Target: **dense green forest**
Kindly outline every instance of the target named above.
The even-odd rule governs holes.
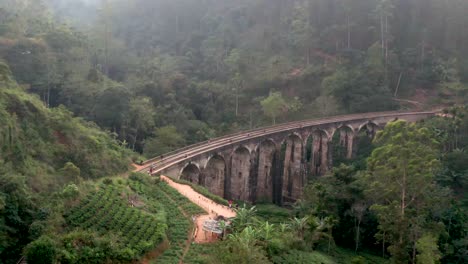
[[[410,108],[465,101],[468,78],[468,34],[466,30],[468,6],[467,1],[410,0],[304,0],[300,1],[244,0],[134,0],[81,1],[61,0],[2,0],[0,4],[0,55],[10,67],[18,83],[29,91],[38,94],[48,107],[64,105],[75,114],[96,123],[102,128],[114,132],[133,149],[151,156],[182,145],[192,143],[231,131],[268,124],[274,119],[280,121],[341,113],[378,111],[403,107]],[[263,108],[262,100],[279,93],[281,97]]]
[[[30,263],[127,263],[145,258],[156,248],[170,247],[156,261],[160,263],[177,263],[185,255],[185,263],[388,263],[468,263],[468,209],[466,193],[468,181],[468,111],[465,107],[468,97],[468,1],[464,0],[81,0],[0,0],[0,263],[16,263],[22,255],[30,256]],[[453,106],[444,116],[413,125],[395,121],[386,127],[355,159],[338,165],[326,176],[311,179],[302,199],[290,209],[259,205],[240,209],[228,236],[221,242],[210,246],[196,245],[182,255],[184,238],[192,226],[182,212],[200,212],[198,208],[157,180],[139,175],[118,179],[100,178],[127,173],[131,162],[168,152],[179,147],[231,132],[291,120],[350,113],[405,109],[424,109]],[[102,214],[92,215],[97,210],[113,212],[106,217]],[[181,204],[187,204],[185,209],[170,210]],[[158,231],[147,237],[148,230]],[[130,221],[136,228],[124,225]]]

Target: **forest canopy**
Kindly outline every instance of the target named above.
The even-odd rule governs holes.
[[[126,179],[130,163],[161,155],[181,147],[236,131],[290,121],[343,114],[393,110],[422,110],[448,107],[443,115],[415,124],[398,121],[391,123],[374,138],[358,134],[359,151],[349,160],[336,160],[335,167],[321,177],[309,177],[301,199],[288,208],[277,208],[270,204],[258,210],[248,206],[241,208],[228,237],[214,247],[196,247],[209,262],[238,263],[293,263],[314,260],[330,263],[333,254],[342,255],[342,247],[351,250],[352,263],[387,263],[389,257],[393,263],[464,263],[468,261],[467,211],[468,143],[468,81],[468,1],[463,0],[35,0],[0,0],[0,263],[16,263],[22,254],[41,262],[83,263],[128,262],[139,260],[162,241],[174,245],[161,259],[178,259],[190,227],[190,221],[179,208],[198,214],[201,209],[185,200],[178,193],[150,177],[133,174]],[[372,253],[369,259],[356,255],[364,252]],[[124,176],[118,179],[100,178],[117,175]],[[340,146],[331,144],[331,149],[340,151]],[[134,202],[144,204],[141,208],[134,208]],[[187,257],[198,255],[189,250]],[[149,228],[158,230],[149,236]],[[215,255],[222,255],[221,259],[210,259]]]
[[[11,68],[15,79],[29,91],[38,94],[49,107],[64,105],[77,115],[117,134],[119,140],[127,142],[129,147],[142,153],[147,142],[154,142],[158,130],[172,125],[187,144],[236,130],[268,124],[273,121],[270,111],[265,112],[261,104],[270,94],[281,94],[287,104],[274,121],[282,121],[341,113],[377,111],[401,108],[422,108],[440,104],[465,102],[468,77],[468,34],[466,30],[468,6],[467,1],[409,0],[303,0],[293,1],[271,0],[185,0],[181,1],[159,0],[107,0],[103,1],[63,0],[4,0],[0,5],[0,55]]]

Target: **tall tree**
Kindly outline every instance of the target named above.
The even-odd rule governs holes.
[[[367,188],[366,192],[369,198],[376,202],[370,207],[378,216],[380,230],[387,233],[390,245],[389,250],[394,260],[399,263],[407,262],[410,257],[407,247],[416,248],[416,243],[422,234],[413,236],[409,235],[415,230],[427,228],[427,223],[423,220],[429,209],[435,206],[433,197],[438,194],[434,179],[434,174],[440,166],[437,156],[438,144],[427,128],[422,128],[415,124],[410,124],[403,121],[397,121],[388,124],[383,131],[377,134],[375,141],[379,146],[372,153],[368,161],[368,173],[364,178]],[[413,264],[416,259],[413,253]]]
[[[272,92],[274,93],[270,93],[269,97],[266,98],[260,102],[264,112],[268,117],[272,118],[273,125],[274,124],[276,124],[276,120],[278,116],[287,111],[288,106],[287,106],[286,102],[282,96],[281,93],[277,92]]]

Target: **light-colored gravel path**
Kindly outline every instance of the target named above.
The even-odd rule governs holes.
[[[235,217],[236,215],[235,211],[226,206],[218,204],[206,197],[200,194],[187,185],[177,183],[165,176],[161,176],[161,179],[168,183],[169,185],[177,190],[191,201],[199,206],[209,213],[208,214],[199,216],[195,219],[196,223],[197,229],[194,241],[197,243],[207,243],[211,242],[216,241],[216,238],[211,236],[212,235],[208,232],[203,231],[203,225],[204,221],[215,218],[220,215],[227,218]]]

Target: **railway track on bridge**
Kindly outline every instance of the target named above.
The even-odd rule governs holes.
[[[433,111],[411,112],[400,112],[396,111],[388,112],[377,112],[360,114],[356,114],[336,116],[319,119],[297,121],[245,131],[240,132],[212,139],[207,141],[194,144],[146,161],[144,163],[144,167],[138,170],[140,172],[148,173],[151,167],[153,167],[153,174],[161,173],[164,170],[179,163],[190,159],[195,156],[233,144],[241,143],[248,140],[280,132],[285,132],[296,129],[325,124],[368,119],[392,116],[397,115],[402,116],[420,114],[432,114],[434,115],[441,112],[438,109]]]

